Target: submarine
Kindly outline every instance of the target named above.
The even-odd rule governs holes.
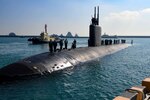
[[[99,25],[99,7],[95,7],[94,10],[94,17],[92,17],[90,26],[89,27],[89,33],[88,46],[86,47],[80,47],[75,49],[63,50],[60,52],[55,52],[53,53],[47,52],[35,55],[21,60],[6,66],[0,69],[0,82],[2,82],[17,79],[15,78],[27,77],[25,76],[44,75],[50,74],[54,72],[55,72],[68,68],[73,67],[79,64],[80,64],[96,59],[104,57],[104,56],[112,54],[128,47],[129,47],[129,44],[124,43],[120,44],[106,45],[101,45],[101,28]],[[97,13],[96,15],[96,11],[97,9]]]

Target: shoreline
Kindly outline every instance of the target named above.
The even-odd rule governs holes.
[[[150,36],[102,36],[102,38],[150,38]],[[18,36],[20,35],[15,36],[1,35],[0,36],[1,37],[12,37],[16,38],[14,37],[27,38],[38,37],[40,36],[27,36],[29,35],[23,36]],[[86,37],[87,36],[75,37],[64,37],[66,36],[60,38],[88,38],[88,36]]]

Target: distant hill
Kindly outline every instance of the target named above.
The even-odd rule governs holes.
[[[10,37],[15,37],[17,35],[13,32],[12,32],[10,33],[9,34]]]
[[[62,33],[59,37],[65,37]]]
[[[78,34],[74,34],[76,35],[74,37],[78,38],[79,37]]]
[[[70,32],[68,32],[66,36],[68,38],[69,38],[73,37],[72,33]]]

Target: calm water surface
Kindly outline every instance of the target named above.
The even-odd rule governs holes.
[[[150,76],[150,39],[139,38],[141,39],[134,39],[134,45],[128,48],[111,55],[105,57],[101,59],[94,60],[81,65],[76,66],[72,69],[65,70],[48,76],[35,77],[28,79],[20,80],[4,84],[0,84],[0,100],[112,100],[115,96],[120,94],[127,88],[129,88],[134,85],[139,85],[144,78]],[[31,45],[28,41],[27,43],[27,38],[8,38],[0,37],[0,67],[2,67],[9,64],[29,56],[37,54],[48,51],[48,44],[40,45]],[[77,39],[77,46],[79,47],[83,46],[87,46],[87,38]],[[69,39],[69,47],[73,39]],[[128,39],[129,43],[131,39]]]

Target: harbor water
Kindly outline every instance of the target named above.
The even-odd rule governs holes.
[[[127,40],[129,44],[133,39],[134,44],[127,48],[114,54],[110,55],[82,64],[75,66],[72,68],[61,71],[50,75],[38,77],[31,77],[26,79],[18,80],[12,82],[0,84],[0,100],[112,100],[115,96],[119,95],[126,89],[136,85],[140,85],[142,80],[146,77],[150,76],[150,38],[128,38]],[[20,60],[29,56],[49,51],[48,44],[33,45],[26,40],[29,38],[9,37],[0,37],[0,68],[7,65]],[[77,38],[77,47],[86,47],[88,43],[87,42],[88,38]],[[68,38],[70,49],[73,38]]]

